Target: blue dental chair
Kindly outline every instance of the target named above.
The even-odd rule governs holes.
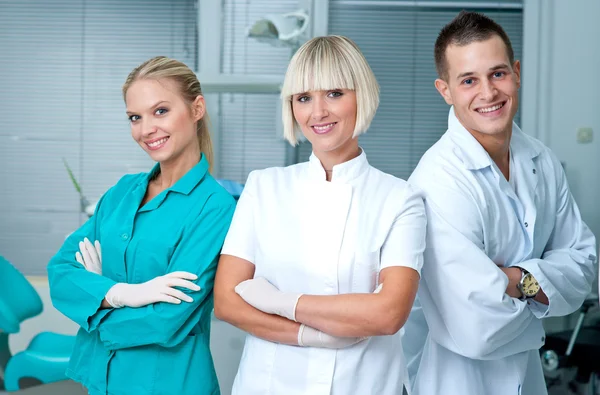
[[[223,187],[233,196],[236,201],[238,200],[242,192],[244,185],[234,181],[226,179],[217,179],[216,181]]]
[[[48,332],[43,332],[36,335],[25,350],[12,356],[9,347],[9,335],[18,333],[20,329],[20,323],[27,319],[39,315],[43,309],[42,301],[33,287],[21,273],[4,258],[0,255],[0,390],[13,391],[45,383],[49,383],[67,379],[65,374],[76,337]]]

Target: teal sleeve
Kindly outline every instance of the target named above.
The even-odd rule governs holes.
[[[79,244],[86,236],[90,241],[99,240],[100,234],[99,230],[101,225],[103,212],[107,203],[110,199],[113,189],[105,193],[98,203],[94,214],[89,220],[67,238],[63,245],[55,256],[51,258],[47,268],[51,299],[54,307],[89,333],[96,328],[91,324],[91,317],[97,313],[107,292],[116,282],[110,279],[86,270],[74,257],[79,248]]]
[[[194,292],[187,290],[181,290],[193,298],[193,302],[176,304],[160,302],[140,308],[125,308],[115,309],[99,320],[98,329],[101,341],[107,349],[114,350],[153,344],[171,348],[182,342],[198,322],[200,317],[210,315],[213,306],[212,295],[218,257],[233,215],[235,205],[232,201],[230,205],[203,209],[199,216],[192,222],[177,247],[169,264],[168,272],[185,271],[199,275],[195,283],[201,287],[200,291]]]

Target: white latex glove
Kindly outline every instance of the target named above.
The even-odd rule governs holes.
[[[80,251],[75,254],[75,259],[87,269],[88,271],[96,273],[100,275],[102,274],[102,260],[101,247],[99,241],[96,240],[93,245],[87,237],[81,242],[79,242],[79,247]]]
[[[366,339],[366,337],[338,337],[330,335],[311,327],[302,324],[299,329],[298,334],[298,345],[304,347],[312,347],[336,349],[345,348],[358,343]]]
[[[191,273],[182,271],[178,271],[163,275],[141,284],[118,283],[109,289],[105,297],[108,303],[115,308],[121,308],[126,306],[136,308],[160,302],[179,304],[183,301],[188,302],[193,302],[192,297],[173,287],[179,287],[194,291],[198,291],[202,288],[188,280],[196,280],[197,276]]]
[[[295,321],[295,313],[298,300],[302,294],[298,293],[286,293],[280,291],[267,280],[261,276],[257,278],[251,279],[242,282],[235,287],[235,292],[249,304],[259,310],[269,314],[273,314],[281,316],[291,320]]]

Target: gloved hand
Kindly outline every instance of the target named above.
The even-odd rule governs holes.
[[[87,237],[81,242],[79,242],[79,247],[80,251],[75,254],[75,259],[89,271],[102,275],[102,260],[101,247],[99,241],[96,240],[93,246]]]
[[[296,293],[286,293],[280,291],[267,280],[261,276],[257,278],[251,279],[242,282],[235,287],[235,292],[243,298],[246,302],[259,310],[269,314],[275,314],[286,318],[295,321],[295,313],[297,304],[299,299],[302,294]]]
[[[179,304],[183,301],[188,302],[193,302],[192,297],[173,287],[178,287],[185,288],[192,291],[198,291],[202,288],[188,280],[196,280],[197,276],[192,273],[182,271],[178,271],[163,275],[141,284],[118,283],[109,289],[105,297],[108,303],[115,308],[121,308],[126,306],[136,308],[159,302],[163,302],[175,304]]]
[[[315,347],[322,348],[339,349],[348,347],[358,343],[366,339],[366,337],[336,337],[303,324],[299,327],[298,336],[298,345],[304,347]]]

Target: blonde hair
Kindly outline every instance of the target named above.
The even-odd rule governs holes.
[[[184,100],[191,105],[197,97],[202,95],[201,85],[193,71],[182,62],[162,56],[157,56],[146,61],[134,69],[128,76],[123,86],[122,90],[124,99],[129,88],[134,81],[142,79],[151,79],[155,80],[168,79],[175,82]],[[209,128],[210,122],[207,111],[197,123],[197,134],[200,150],[204,155],[209,164],[209,171],[212,170],[213,161],[214,159],[213,148]]]
[[[283,133],[285,139],[292,145],[298,145],[298,137],[302,135],[301,129],[295,120],[292,107],[292,96],[303,92],[339,89],[347,89],[356,91],[357,111],[356,123],[353,137],[357,137],[368,129],[379,105],[379,85],[369,65],[357,45],[347,37],[341,36],[325,36],[313,38],[300,47],[291,60],[286,73],[281,93],[282,107]]]

